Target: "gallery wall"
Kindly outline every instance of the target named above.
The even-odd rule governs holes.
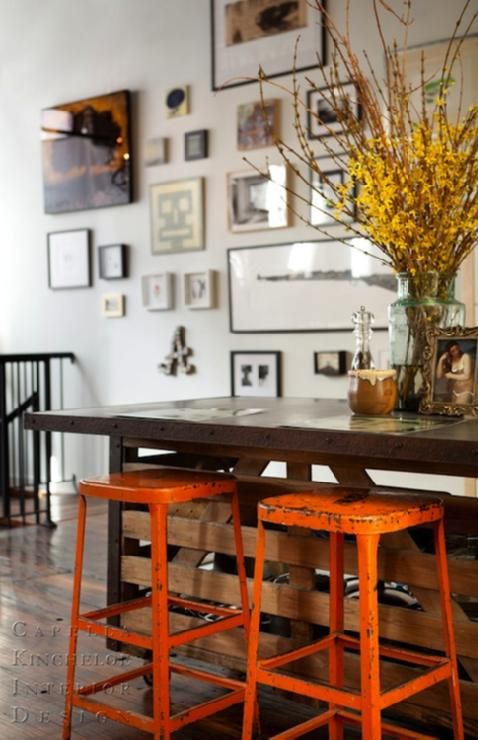
[[[2,176],[0,207],[0,352],[74,351],[79,362],[66,373],[66,404],[71,406],[100,405],[226,395],[230,393],[230,350],[281,350],[284,396],[346,397],[346,380],[313,374],[313,352],[320,350],[353,350],[350,316],[344,316],[344,333],[232,334],[229,330],[227,275],[227,248],[313,239],[318,235],[296,218],[291,228],[235,234],[229,231],[227,219],[226,173],[248,169],[236,144],[236,112],[238,104],[258,100],[258,84],[249,84],[216,92],[211,91],[211,42],[209,0],[49,0],[0,0],[0,157]],[[46,107],[124,89],[131,90],[133,202],[128,205],[52,215],[44,214],[40,141],[40,111]],[[191,177],[205,177],[206,249],[183,254],[151,255],[149,185]],[[93,251],[93,286],[85,289],[51,291],[47,283],[46,236],[47,232],[91,228]],[[410,40],[411,45],[446,38],[453,27],[456,11],[448,0],[416,0]],[[219,271],[218,308],[194,312],[185,308],[181,280],[184,272],[211,270]],[[167,271],[177,275],[176,307],[172,311],[148,312],[142,305],[141,276]],[[373,28],[369,0],[353,0],[353,39],[357,49],[367,48],[374,70],[383,74],[383,56]],[[194,375],[164,376],[157,369],[170,349],[172,336],[177,325],[185,326],[197,371]],[[111,283],[98,277],[97,248],[103,244],[126,243],[129,251],[129,278]],[[78,439],[69,444],[69,463],[78,474],[102,469],[105,464],[105,444],[97,439]],[[165,92],[178,85],[190,85],[190,115],[172,119],[166,117]],[[193,161],[184,160],[184,133],[199,129],[209,129],[209,158]],[[145,141],[155,137],[169,137],[170,163],[144,167]],[[126,315],[119,319],[106,319],[101,312],[101,296],[111,291],[126,295]],[[293,136],[292,108],[286,94],[275,88],[271,96],[281,98],[281,132],[287,139]],[[378,363],[387,363],[387,332],[376,332],[373,347]],[[262,167],[266,157],[279,161],[274,148],[251,151],[250,158]],[[340,23],[346,0],[330,0],[331,15]],[[329,313],[343,311],[339,291]],[[398,28],[388,20],[384,25],[391,33]]]

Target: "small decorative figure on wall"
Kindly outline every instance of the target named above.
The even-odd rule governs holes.
[[[174,333],[172,341],[171,352],[165,358],[165,360],[157,367],[164,375],[175,375],[178,373],[191,374],[195,372],[195,366],[189,362],[189,357],[193,354],[193,350],[186,346],[185,334],[186,330],[184,326],[178,326]]]

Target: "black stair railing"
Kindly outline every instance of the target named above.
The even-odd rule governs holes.
[[[0,354],[0,523],[11,525],[19,522],[26,524],[33,516],[35,522],[55,527],[51,515],[51,488],[52,432],[26,431],[23,426],[23,414],[27,411],[48,410],[52,408],[52,398],[56,408],[63,408],[64,374],[64,361],[75,362],[74,353],[34,353],[30,354]],[[64,480],[64,453],[63,434],[59,440],[59,457],[61,476]]]

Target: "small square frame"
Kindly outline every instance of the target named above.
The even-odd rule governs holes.
[[[207,129],[203,129],[192,131],[185,133],[184,147],[185,155],[185,160],[189,161],[201,159],[208,157],[209,141],[209,133]]]
[[[149,311],[166,310],[171,310],[174,306],[174,273],[167,272],[152,275],[142,276],[142,290],[143,304]]]
[[[52,290],[63,289],[91,287],[91,268],[90,251],[91,233],[89,229],[78,229],[66,231],[51,232],[47,234],[48,285]]]
[[[231,351],[230,356],[231,380],[231,397],[280,397],[282,392],[281,361],[281,351],[272,351],[242,350],[240,351]]]
[[[184,273],[184,296],[185,304],[188,309],[210,309],[216,306],[217,271],[213,270],[207,270],[188,273]]]
[[[169,138],[165,137],[155,137],[147,140],[145,144],[144,163],[147,167],[155,166],[164,164],[169,161]]]
[[[315,374],[319,374],[331,377],[343,376],[346,372],[347,358],[347,353],[344,349],[338,351],[320,351],[314,352],[314,370]]]
[[[465,415],[478,415],[478,327],[463,328],[459,325],[448,329],[433,327],[426,332],[426,342],[423,354],[423,376],[424,392],[419,409],[421,413],[436,413],[452,416]]]
[[[339,86],[332,88],[325,86],[318,88],[312,88],[307,91],[307,133],[308,139],[322,139],[333,135],[342,129],[342,123],[338,120],[331,104],[330,98],[332,93],[343,98],[345,97],[349,100],[353,115],[357,120],[361,120],[361,108],[359,100],[357,87],[353,81],[349,81],[340,84]]]
[[[103,315],[108,318],[119,318],[125,316],[125,298],[124,294],[117,293],[111,294],[103,294],[101,298]]]
[[[276,143],[279,135],[280,111],[280,99],[273,98],[251,102],[239,104],[237,110],[237,144],[238,150],[243,151],[272,146]]]
[[[127,278],[127,248],[125,244],[112,244],[112,245],[98,246],[99,276],[102,279],[109,280]]]

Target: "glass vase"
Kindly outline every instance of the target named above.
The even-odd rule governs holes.
[[[398,410],[417,412],[423,391],[423,379],[422,375],[423,357],[427,329],[433,327],[445,328],[457,325],[464,325],[465,315],[465,305],[455,299],[455,275],[432,271],[414,275],[407,273],[398,273],[398,299],[389,306],[389,333],[391,365],[397,372],[398,397],[397,406]]]

